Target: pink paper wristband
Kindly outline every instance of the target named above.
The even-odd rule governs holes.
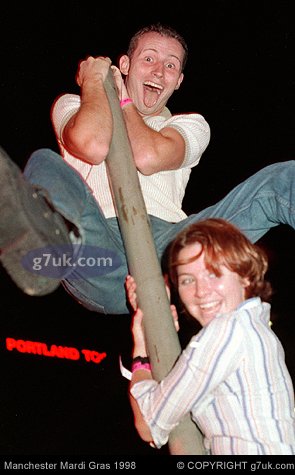
[[[132,364],[132,373],[138,370],[144,370],[151,371],[151,367],[150,363],[142,363],[139,361]]]
[[[120,102],[120,107],[122,108],[126,105],[134,102],[132,100],[131,98],[125,98],[127,99],[122,99]]]

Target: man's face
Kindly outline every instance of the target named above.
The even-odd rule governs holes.
[[[129,94],[141,115],[156,115],[162,111],[168,100],[175,90],[178,89],[183,79],[182,66],[184,51],[180,43],[173,38],[165,37],[155,32],[150,32],[145,34],[139,39],[138,44],[132,56],[131,60],[126,56],[122,57],[120,63],[121,72],[126,75],[126,86]]]

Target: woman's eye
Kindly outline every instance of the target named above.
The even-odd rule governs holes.
[[[187,285],[193,282],[193,278],[191,277],[187,277],[180,280],[180,285]]]

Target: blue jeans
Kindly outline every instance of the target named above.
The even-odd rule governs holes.
[[[28,181],[46,190],[54,206],[64,217],[78,228],[83,244],[109,250],[112,254],[117,256],[120,264],[115,270],[96,277],[84,277],[71,279],[71,275],[61,282],[69,293],[88,309],[104,314],[121,314],[128,313],[124,284],[128,269],[123,245],[116,218],[106,219],[88,187],[77,172],[71,167],[56,153],[47,149],[41,149],[33,153],[26,166],[24,174]],[[240,184],[216,204],[175,224],[150,216],[156,249],[160,259],[169,242],[185,227],[192,223],[208,217],[220,217],[230,221],[236,225],[254,242],[260,238],[271,228],[280,224],[287,224],[295,228],[295,161],[288,161],[274,164],[264,168]]]

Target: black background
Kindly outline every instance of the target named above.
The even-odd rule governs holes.
[[[237,184],[267,164],[294,159],[294,21],[291,1],[272,2],[218,1],[194,2],[193,11],[190,2],[167,3],[141,2],[41,2],[37,5],[27,2],[2,4],[0,13],[1,69],[1,145],[22,169],[34,149],[48,147],[58,151],[50,120],[50,109],[55,97],[64,92],[79,93],[75,78],[78,62],[89,55],[108,55],[115,64],[118,56],[126,50],[129,38],[141,26],[158,21],[169,24],[179,30],[186,38],[189,45],[189,59],[183,84],[168,104],[172,112],[200,112],[210,124],[212,139],[199,164],[193,171],[184,202],[184,210],[190,214],[214,203]],[[22,455],[31,454],[116,454],[166,454],[167,448],[155,451],[142,443],[135,431],[127,397],[127,381],[120,376],[117,356],[127,354],[130,349],[129,315],[106,316],[86,311],[61,288],[46,297],[27,297],[13,283],[0,268],[1,307],[0,346],[1,355],[0,428],[0,454]],[[295,381],[294,350],[294,233],[289,227],[281,225],[268,233],[261,241],[269,253],[270,261],[269,277],[275,290],[273,301],[273,328],[283,343],[291,376]],[[4,341],[7,337],[104,352],[108,355],[100,364],[83,360],[74,361],[7,351]]]

